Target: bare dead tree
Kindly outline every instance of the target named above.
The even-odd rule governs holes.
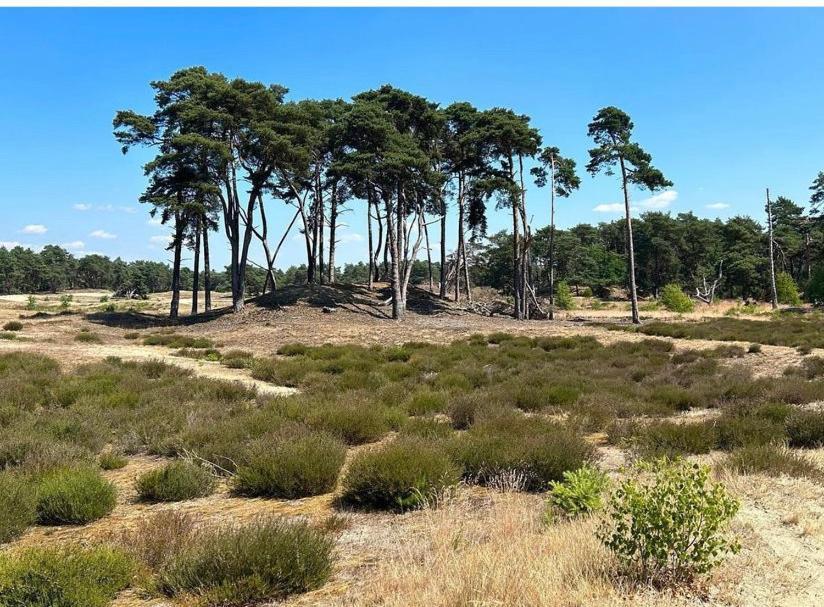
[[[719,261],[718,276],[713,280],[712,284],[708,284],[706,275],[702,275],[702,286],[696,286],[696,298],[708,305],[712,304],[714,300],[715,292],[723,277],[722,271],[723,265],[723,260]]]

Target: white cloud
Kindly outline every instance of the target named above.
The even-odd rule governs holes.
[[[162,226],[162,220],[160,216],[153,216],[155,217],[151,217],[147,220],[147,224],[154,226]]]
[[[43,234],[48,231],[45,225],[40,224],[29,224],[24,227],[21,231],[21,233],[28,234]]]
[[[635,211],[639,210],[662,209],[667,208],[677,199],[678,195],[677,191],[673,190],[667,190],[660,193],[631,204],[631,208]],[[625,208],[623,203],[605,203],[594,206],[593,211],[601,213],[620,213],[624,212]]]
[[[593,208],[594,212],[605,213],[618,213],[624,211],[624,205],[621,203],[610,203],[608,204],[600,204]]]
[[[136,213],[136,209],[134,207],[126,206],[122,206],[118,207],[118,209],[123,212],[130,214],[132,214]]]
[[[633,206],[646,209],[660,209],[669,207],[678,197],[677,191],[673,190],[667,190],[640,201]]]
[[[73,208],[78,211],[88,211],[92,209],[92,205],[90,204],[82,203],[78,203],[73,205]]]
[[[65,243],[64,242],[61,246],[66,249],[71,250],[81,250],[85,248],[85,242],[78,240]]]
[[[103,239],[113,239],[117,238],[117,236],[104,230],[99,229],[93,231],[89,234],[91,237]]]
[[[0,248],[12,249],[19,246],[22,246],[20,242],[18,241],[0,241]]]
[[[721,202],[716,202],[718,203],[714,203],[706,205],[706,208],[711,209],[721,210],[722,209],[729,208],[730,206],[729,204]]]

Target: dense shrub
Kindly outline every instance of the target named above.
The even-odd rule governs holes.
[[[824,446],[824,411],[803,410],[799,410],[792,413],[786,420],[786,427],[790,445],[794,447],[812,448]]]
[[[639,426],[637,433],[633,438],[633,445],[643,456],[671,456],[683,454],[694,454],[707,453],[716,446],[717,439],[715,431],[711,425],[702,423],[678,423],[665,421]]]
[[[160,345],[175,349],[186,348],[191,348],[204,349],[211,348],[215,345],[209,338],[197,337],[172,333],[158,333],[146,336],[143,341],[143,345]]]
[[[673,461],[663,459],[652,462],[642,462],[636,465],[635,473],[621,483],[610,498],[608,519],[599,532],[600,538],[617,557],[627,572],[649,582],[660,585],[688,582],[698,574],[706,573],[720,562],[727,554],[738,550],[738,543],[726,537],[726,527],[739,509],[738,501],[729,496],[722,485],[708,482],[710,468],[679,460]]]
[[[387,408],[376,404],[370,405],[362,403],[341,403],[320,405],[310,413],[307,419],[307,423],[314,428],[331,433],[350,445],[355,445],[377,441],[390,429],[390,413]]]
[[[805,288],[805,299],[817,306],[824,305],[824,266],[819,266],[813,273]]]
[[[3,330],[8,331],[19,331],[23,329],[23,324],[18,321],[7,321],[3,326]]]
[[[83,548],[72,546],[63,548],[32,548],[13,554],[0,554],[0,605],[11,607],[106,607],[118,592],[129,586],[134,572],[134,563],[123,551],[108,547]]]
[[[725,463],[725,467],[740,474],[764,474],[770,476],[779,476],[802,477],[821,480],[824,476],[821,470],[808,458],[792,452],[782,445],[769,445],[752,445],[743,447],[732,452],[728,457]]]
[[[40,524],[84,524],[100,518],[110,513],[115,505],[116,492],[114,486],[93,469],[81,467],[53,470],[45,475],[38,485],[37,492],[37,517]]]
[[[98,463],[103,470],[113,470],[122,468],[126,466],[129,460],[126,457],[119,453],[111,451],[102,452],[98,457]]]
[[[662,288],[660,295],[660,301],[667,310],[680,313],[692,312],[694,308],[694,302],[689,296],[685,294],[680,285],[673,283],[669,283]]]
[[[342,502],[357,507],[403,511],[420,507],[432,499],[436,499],[443,490],[458,483],[461,472],[444,451],[435,444],[411,438],[401,438],[381,448],[359,454],[351,464],[343,481]]]
[[[609,479],[603,472],[592,466],[587,465],[575,471],[567,471],[563,473],[563,480],[559,482],[554,481],[549,484],[550,507],[561,512],[568,517],[572,517],[589,514],[602,509],[603,505],[603,494],[608,485]]]
[[[761,353],[762,349],[762,345],[757,343],[751,343],[748,347],[747,352],[750,353]]]
[[[400,431],[402,435],[407,435],[430,439],[445,439],[453,436],[453,428],[447,421],[430,417],[414,417],[407,420],[403,425]]]
[[[518,416],[502,417],[490,416],[474,426],[455,443],[454,457],[462,465],[464,477],[469,481],[481,484],[494,484],[501,476],[516,474],[521,477],[521,484],[524,489],[532,491],[546,490],[549,482],[562,480],[564,472],[580,468],[591,458],[592,448],[581,437],[562,425]]]
[[[259,521],[243,527],[225,527],[201,531],[178,552],[169,558],[161,569],[158,582],[159,589],[168,596],[189,594],[200,595],[201,604],[226,606],[243,605],[277,599],[315,589],[323,585],[331,574],[333,541],[330,537],[302,522],[293,523],[272,519]]]
[[[559,309],[566,310],[572,310],[575,306],[574,300],[569,285],[564,281],[559,281],[556,285],[556,290],[554,300],[555,304]]]
[[[734,415],[726,414],[721,416],[715,423],[718,439],[718,447],[728,450],[750,445],[761,445],[780,442],[784,440],[786,436],[783,422],[749,412],[743,415]]]
[[[234,481],[234,489],[242,495],[293,499],[326,493],[333,490],[345,458],[346,446],[328,434],[312,433],[303,436],[285,437],[263,442],[253,448],[243,463],[239,465]]]
[[[34,488],[31,483],[17,475],[7,472],[0,472],[0,544],[10,541],[19,535],[29,526],[35,523],[37,518],[36,507],[36,497]]]
[[[425,415],[430,413],[443,412],[447,407],[447,393],[442,391],[437,391],[429,389],[425,389],[414,392],[409,398],[406,403],[406,410],[409,415]]]
[[[98,334],[85,330],[83,330],[75,336],[75,341],[86,343],[103,343],[101,338]]]
[[[801,304],[801,298],[796,284],[791,275],[786,272],[778,272],[775,276],[775,281],[778,303],[796,306]]]
[[[160,511],[150,516],[142,518],[135,527],[124,532],[118,539],[118,544],[147,568],[154,571],[161,571],[167,562],[180,553],[191,544],[195,536],[197,528],[194,517],[190,514],[176,510],[171,509]]]
[[[169,463],[160,468],[149,471],[140,476],[136,482],[136,488],[140,499],[151,502],[170,502],[181,501],[205,496],[210,494],[214,487],[214,476],[204,467],[185,461],[180,460]]]

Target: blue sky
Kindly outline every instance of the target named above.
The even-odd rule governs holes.
[[[584,165],[587,157],[586,125],[600,106],[617,105],[633,116],[637,138],[675,185],[673,191],[650,200],[647,193],[632,194],[639,207],[686,211],[709,217],[748,214],[762,220],[764,188],[806,204],[809,184],[824,164],[824,55],[821,44],[824,9],[303,9],[0,9],[0,209],[0,243],[64,244],[78,253],[99,252],[128,259],[169,259],[163,248],[164,229],[149,222],[147,210],[136,201],[146,183],[140,168],[148,154],[121,155],[110,131],[116,109],[152,110],[150,80],[164,78],[183,66],[200,65],[231,75],[289,86],[291,99],[343,97],[389,82],[445,104],[464,99],[481,108],[504,106],[530,115],[545,139]],[[558,224],[563,227],[618,218],[611,210],[620,197],[617,178],[583,176],[581,189],[559,207]],[[365,215],[357,210],[348,214],[338,258],[341,263],[365,257]],[[537,228],[548,223],[547,192],[531,188],[527,205]],[[296,236],[284,249],[279,266],[302,262],[303,250]],[[222,235],[215,235],[212,248],[215,265],[226,263]],[[492,213],[490,231],[505,228],[506,216]],[[291,213],[278,205],[274,220],[284,223]]]

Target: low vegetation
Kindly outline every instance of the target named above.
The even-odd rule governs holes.
[[[110,513],[115,505],[116,492],[113,485],[101,477],[97,471],[89,468],[80,467],[76,468],[57,469],[49,472],[37,483],[37,519],[40,524],[85,524],[98,519]]]
[[[163,560],[156,581],[157,588],[167,596],[183,598],[190,596],[197,597],[201,605],[237,606],[281,598],[315,589],[323,585],[331,573],[333,540],[330,536],[303,523],[290,523],[275,519],[263,519],[242,527],[221,527],[196,530],[187,540]]]
[[[0,552],[0,605],[11,607],[102,607],[109,605],[118,592],[129,585],[135,572],[134,562],[121,550],[103,546],[87,548],[71,545],[58,548],[30,548],[14,554]]]
[[[821,481],[824,477],[824,472],[815,465],[811,459],[800,454],[795,453],[783,446],[770,444],[745,446],[732,452],[724,464],[727,469],[743,475],[760,474],[777,477],[784,476],[806,478]]]
[[[37,499],[35,489],[31,484],[18,475],[8,472],[0,472],[0,545],[17,537],[29,526],[35,523],[37,519]]]
[[[142,500],[153,502],[176,502],[205,496],[210,494],[214,488],[215,480],[211,472],[203,467],[186,461],[174,461],[160,468],[145,473],[137,479],[136,484],[137,493]]]
[[[548,518],[553,519],[552,514],[557,511],[570,518],[590,514],[604,508],[603,495],[607,488],[609,483],[607,475],[595,467],[587,465],[574,471],[564,471],[562,481],[554,481],[550,483],[549,494],[549,508],[547,512]]]
[[[668,310],[673,312],[682,313],[692,312],[694,308],[694,302],[682,289],[677,283],[669,283],[664,286],[661,291],[660,298],[661,304]]]

